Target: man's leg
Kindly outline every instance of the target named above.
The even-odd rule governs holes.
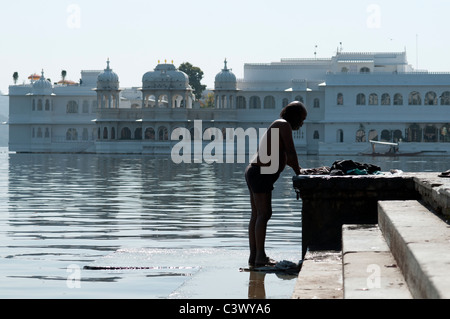
[[[253,202],[256,208],[256,219],[254,222],[254,233],[256,252],[255,260],[255,264],[263,264],[261,265],[267,264],[268,258],[265,252],[265,243],[267,223],[271,217],[272,213],[271,199],[272,195],[270,191],[269,193],[253,193]],[[253,213],[252,216],[253,219]]]
[[[251,213],[251,216],[248,229],[249,239],[250,252],[250,256],[248,261],[249,265],[254,266],[256,257],[257,250],[256,243],[255,226],[257,218],[257,210],[252,191],[250,190]]]

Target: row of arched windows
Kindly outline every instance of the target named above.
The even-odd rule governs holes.
[[[59,137],[68,141],[77,141],[81,139],[81,140],[85,141],[89,140],[89,137],[88,128],[83,128],[80,135],[78,128],[68,128],[65,133],[65,137]],[[33,127],[31,133],[32,138],[43,138],[48,139],[46,138],[51,138],[52,136],[51,128],[47,127]],[[94,135],[92,135],[90,139],[94,139]]]
[[[450,124],[439,125],[429,124],[421,126],[418,124],[411,124],[403,131],[398,129],[392,130],[382,130],[380,136],[378,134],[378,130],[371,129],[366,136],[366,129],[361,128],[356,131],[355,138],[355,142],[359,143],[362,142],[367,142],[371,140],[378,141],[392,142],[396,143],[401,141],[406,142],[419,142],[434,143],[438,142],[445,143],[450,143]],[[342,129],[337,130],[337,142],[340,143],[344,142],[344,133]]]
[[[236,108],[239,109],[274,109],[277,107],[276,104],[275,97],[270,95],[263,98],[256,96],[251,96],[248,100],[248,107],[247,104],[247,98],[243,96],[236,96]],[[313,108],[320,108],[320,99],[316,97],[313,101]],[[285,107],[289,103],[293,101],[287,98],[283,98],[281,108]],[[298,95],[293,99],[296,101],[305,102],[302,96]]]
[[[78,102],[74,100],[71,100],[67,102],[66,107],[66,113],[71,114],[75,114],[80,113],[80,110]],[[81,111],[83,113],[89,113],[90,111],[89,105],[89,101],[85,100],[84,100],[82,104]],[[97,102],[98,101],[94,100],[91,102],[92,108],[92,112],[95,112],[97,108]]]
[[[422,97],[421,93],[416,91],[408,93],[407,100],[404,101],[404,97],[401,93],[397,93],[392,96],[388,93],[384,93],[380,95],[376,93],[371,93],[367,95],[363,93],[356,94],[356,105],[404,105],[405,102],[409,105],[450,105],[450,91],[445,91],[439,96],[433,91],[428,92]],[[344,105],[344,95],[341,93],[337,93],[337,105]]]
[[[50,138],[50,128],[48,127],[33,127],[32,130],[32,138]]]
[[[89,140],[89,137],[88,128],[83,128],[80,136],[79,135],[78,129],[74,128],[68,128],[66,132],[66,141],[78,141],[80,137],[82,139],[81,140],[85,141]],[[94,136],[92,136],[92,139],[94,139]]]
[[[50,111],[51,109],[51,103],[50,99],[33,99],[32,102],[32,111],[41,111],[45,110],[46,111]]]
[[[150,127],[146,128],[144,132],[144,136],[142,136],[142,128],[139,127],[134,129],[134,131],[128,127],[121,128],[117,139],[124,140],[129,140],[133,139],[136,140],[140,140],[143,138],[146,140],[154,140],[165,141],[169,140],[169,135],[167,127],[162,126],[157,129],[156,133],[154,128]],[[102,128],[104,129],[98,128],[97,139],[109,140],[107,139],[116,140],[116,131],[114,127],[111,128],[105,127]]]
[[[123,140],[140,140],[163,141],[167,141],[170,139],[169,132],[168,128],[164,126],[159,126],[156,130],[152,127],[147,127],[144,132],[144,135],[142,135],[142,128],[139,127],[134,129],[134,131],[128,127],[124,127],[121,129],[117,138]],[[116,140],[116,131],[114,127],[111,128],[105,127],[101,128],[98,128],[97,135],[97,139],[109,140]],[[226,128],[221,129],[222,134],[224,141],[226,138]],[[295,135],[294,138],[303,138],[303,131],[299,131],[299,136]],[[190,129],[191,138],[194,138],[194,128]],[[206,139],[213,139],[213,136],[204,136],[200,135]],[[203,134],[207,129],[205,127]]]
[[[91,112],[95,112],[97,107],[97,101],[95,100],[91,101],[91,102],[87,100],[83,100],[81,110],[78,102],[74,100],[69,100],[66,105],[66,113],[71,114],[83,112],[81,113],[90,113],[90,105],[91,107]],[[40,98],[36,99],[32,99],[32,111],[49,111],[53,110],[53,100],[49,99],[43,99]]]

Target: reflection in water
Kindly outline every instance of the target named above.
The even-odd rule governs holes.
[[[251,271],[250,273],[249,280],[248,299],[265,299],[266,297],[264,282],[266,274],[265,272],[255,272]]]
[[[272,274],[256,273],[242,274],[237,269],[246,266],[248,247],[247,229],[250,206],[244,178],[245,164],[173,164],[169,157],[79,154],[10,154],[3,152],[0,157],[0,239],[0,297],[42,298],[65,297],[104,298],[112,297],[155,298],[204,296],[192,291],[192,287],[202,287],[204,295],[209,296],[219,292],[219,297],[252,298],[289,298],[296,280],[282,280]],[[298,262],[301,244],[301,201],[296,201],[292,185],[292,172],[287,168],[275,186],[273,197],[273,215],[268,228],[266,245],[271,257]],[[183,267],[170,271],[165,267],[155,267],[151,269],[104,271],[86,270],[82,268],[125,247],[132,249],[156,249],[174,252],[183,251],[184,263],[176,266],[193,266],[197,273],[183,271]],[[374,163],[386,170],[397,168],[406,171],[443,171],[447,169],[447,158],[352,158],[356,161]],[[315,167],[332,164],[336,157],[307,157],[299,160],[304,167]],[[69,265],[80,266],[81,289],[68,289]],[[149,266],[173,265],[180,257],[172,254],[171,260],[153,256]],[[246,287],[229,295],[212,283],[220,280],[221,287],[229,285],[231,290],[245,281]],[[132,266],[136,255],[131,254],[123,261]],[[204,250],[200,261],[192,251]],[[201,285],[194,282],[197,278],[203,280]],[[274,292],[275,287],[286,287]]]
[[[123,247],[132,247],[158,249],[185,249],[206,248],[213,252],[209,259],[220,265],[221,254],[230,249],[238,250],[244,253],[233,254],[235,270],[246,265],[248,245],[247,231],[249,208],[248,192],[244,178],[245,164],[174,164],[166,157],[111,155],[49,154],[16,154],[0,153],[0,163],[7,164],[1,172],[4,182],[4,206],[0,210],[0,239],[2,243],[0,250],[2,272],[0,282],[5,289],[0,292],[1,296],[65,296],[85,296],[86,292],[96,297],[137,296],[143,276],[151,287],[145,287],[145,294],[137,297],[166,297],[187,280],[185,275],[149,270],[131,275],[126,271],[122,274],[82,270],[81,285],[90,289],[67,290],[67,265],[76,264],[81,268]],[[274,199],[274,215],[268,235],[268,247],[274,250],[298,251],[301,244],[300,213],[300,202],[295,201],[291,183],[291,176],[287,173],[278,183],[279,187]],[[113,281],[121,285],[121,289],[111,290],[108,285]]]

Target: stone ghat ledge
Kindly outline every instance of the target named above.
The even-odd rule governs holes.
[[[414,298],[427,299],[450,299],[450,278],[448,274],[448,267],[450,263],[450,227],[418,201],[379,201],[379,226],[394,257],[405,278],[409,288]]]
[[[314,250],[341,250],[342,224],[378,224],[377,203],[381,200],[420,200],[435,213],[445,220],[450,219],[450,178],[439,177],[440,172],[420,172],[396,174],[385,173],[381,175],[347,175],[341,176],[319,175],[299,175],[293,177],[293,187],[302,200],[302,255],[304,256],[308,248]]]
[[[450,220],[450,177],[438,177],[439,173],[417,173],[415,174],[408,174],[414,179],[415,185],[415,189],[420,195],[422,199],[436,214],[442,218],[447,222]]]
[[[374,197],[378,198],[383,197],[411,197],[416,190],[415,185],[414,175],[409,174],[395,175],[349,175],[341,176],[319,175],[299,175],[293,177],[294,188],[298,195],[304,200],[319,198],[340,198],[364,196]]]
[[[437,266],[444,264],[439,257],[437,263],[429,258],[422,262],[428,270],[432,265],[436,269],[431,276],[424,272],[421,288],[415,288],[410,278],[417,278],[417,271],[410,275],[403,265],[414,265],[410,260],[402,262],[398,254],[401,249],[392,245],[391,234],[402,227],[397,225],[390,231],[386,230],[384,219],[379,216],[379,203],[392,203],[396,207],[403,203],[414,203],[422,207],[426,215],[442,222],[436,229],[441,229],[448,234],[450,213],[450,178],[439,176],[441,172],[420,172],[397,175],[327,176],[323,175],[294,176],[293,181],[294,187],[302,199],[303,256],[304,266],[300,272],[293,298],[347,298],[343,294],[339,282],[344,280],[339,274],[339,263],[335,261],[344,252],[342,230],[348,228],[347,224],[360,224],[360,227],[372,227],[380,222],[383,224],[384,236],[388,238],[390,249],[406,278],[415,298],[448,298],[450,283],[446,280],[444,287],[436,288],[439,293],[431,294],[417,294],[416,290],[427,291],[431,289],[427,282],[433,279],[436,273],[443,270]],[[415,222],[414,212],[407,206],[400,211],[405,214],[407,222]],[[431,251],[431,247],[441,247],[442,245],[433,245],[433,241],[426,240],[424,252]],[[345,277],[353,276],[353,272],[350,268]],[[444,254],[448,259],[447,249],[436,255]],[[439,280],[434,283],[436,287],[443,284]],[[402,293],[399,298],[409,298]],[[408,224],[404,229],[408,230],[412,226]],[[323,253],[329,258],[320,258]],[[368,247],[372,249],[373,239]],[[366,289],[363,294],[370,296]],[[330,250],[334,252],[330,260]],[[393,271],[393,266],[386,269]],[[358,293],[357,298],[364,297]],[[439,277],[443,282],[444,275]],[[419,234],[422,231],[412,231]],[[430,228],[431,234],[435,232]],[[365,240],[370,236],[364,236]]]
[[[371,195],[378,198],[383,197],[399,197],[395,199],[420,198],[436,212],[446,219],[450,219],[450,177],[439,177],[440,172],[418,172],[416,173],[409,173],[395,174],[385,173],[381,175],[347,175],[341,176],[319,175],[299,175],[293,177],[294,188],[302,198],[322,198],[326,197],[330,198],[342,196],[342,192],[347,192],[344,197],[356,197],[362,195]],[[338,192],[329,192],[330,190]],[[375,190],[380,193],[374,193]],[[392,193],[395,189],[396,193]]]

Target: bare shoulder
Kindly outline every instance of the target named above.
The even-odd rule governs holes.
[[[271,127],[281,127],[290,126],[290,125],[286,120],[282,119],[278,119],[274,121],[271,125]]]
[[[286,120],[282,119],[277,119],[272,123],[270,127],[273,128],[279,128],[283,130],[287,130],[290,131],[292,130],[290,125]]]

